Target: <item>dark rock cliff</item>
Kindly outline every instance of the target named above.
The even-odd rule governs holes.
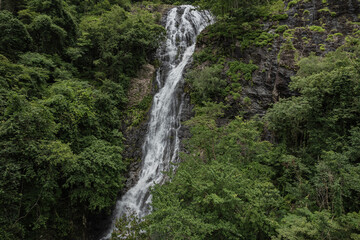
[[[288,86],[292,76],[297,72],[297,61],[303,57],[309,56],[312,52],[318,55],[325,55],[327,52],[335,50],[344,43],[346,36],[351,35],[358,31],[360,27],[357,21],[359,21],[360,5],[359,0],[329,0],[325,1],[315,0],[310,1],[299,1],[284,12],[288,15],[288,19],[277,21],[263,21],[263,31],[275,35],[277,26],[285,26],[287,34],[279,34],[280,36],[275,38],[271,46],[261,47],[254,46],[243,50],[239,44],[234,44],[238,46],[233,52],[231,58],[240,60],[246,62],[251,62],[260,67],[252,74],[252,81],[241,81],[242,89],[241,98],[249,97],[251,101],[251,105],[244,106],[241,101],[230,101],[230,107],[226,113],[226,118],[231,118],[242,112],[248,117],[256,115],[263,116],[271,104],[277,101],[281,98],[285,98],[297,94],[290,91]],[[205,37],[197,45],[198,51],[210,45],[212,40]],[[285,6],[289,5],[289,1],[287,1]]]

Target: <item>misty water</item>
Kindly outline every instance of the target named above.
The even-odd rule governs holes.
[[[207,11],[199,11],[195,7],[188,5],[183,5],[172,9],[168,13],[166,20],[166,40],[158,50],[158,55],[161,61],[161,65],[157,73],[156,79],[159,90],[154,97],[149,120],[147,132],[143,146],[143,155],[141,171],[138,182],[131,188],[127,191],[117,203],[113,218],[112,224],[107,233],[102,239],[109,239],[114,228],[116,220],[123,214],[136,214],[140,217],[147,215],[151,210],[150,206],[151,200],[150,188],[155,184],[162,183],[165,179],[164,172],[169,171],[173,163],[177,162],[180,142],[178,135],[179,130],[181,126],[180,119],[182,104],[182,85],[184,69],[190,61],[195,49],[196,38],[203,29],[214,21],[212,15]]]

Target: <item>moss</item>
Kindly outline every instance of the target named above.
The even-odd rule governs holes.
[[[352,25],[355,25],[360,26],[360,22],[351,22]]]
[[[281,54],[285,51],[297,50],[296,49],[294,46],[292,41],[290,40],[292,39],[288,39],[285,43],[281,45],[280,50],[277,56],[277,61],[280,62],[281,58]]]
[[[241,97],[242,87],[240,83],[232,83],[231,86],[231,90],[229,92],[230,94],[234,100],[238,100]]]
[[[331,42],[335,41],[334,40],[334,37],[333,39],[334,35],[333,34],[329,34],[327,37],[326,41]]]
[[[196,64],[200,64],[204,62],[210,61],[211,63],[215,63],[217,61],[218,57],[215,56],[212,52],[210,48],[206,48],[196,53],[194,53],[193,57],[195,65]]]
[[[277,27],[275,31],[275,32],[280,33],[282,33],[286,31],[289,27],[286,25],[281,25]]]
[[[295,34],[295,29],[288,29],[283,33],[283,37],[287,39],[289,39],[293,38],[294,32]]]
[[[152,95],[146,95],[142,100],[142,101],[133,107],[127,110],[125,114],[124,113],[125,119],[125,123],[129,126],[128,129],[130,129],[137,126],[145,120],[148,112],[151,106],[152,100],[153,99]]]
[[[317,11],[321,13],[324,12],[326,12],[330,14],[332,17],[336,16],[336,12],[332,11],[329,11],[331,10],[327,7],[324,8]]]
[[[284,20],[288,19],[288,14],[284,13],[286,14],[280,14],[272,16],[272,19],[276,21]]]
[[[248,64],[238,61],[234,61],[229,63],[229,69],[226,75],[230,77],[232,81],[237,82],[243,79],[248,81],[252,79],[252,73],[259,68],[259,67],[251,62]]]
[[[301,1],[299,0],[293,0],[289,2],[287,6],[287,10],[288,10],[292,7],[294,6],[299,2]]]
[[[333,34],[329,34],[327,37],[326,41],[331,42],[335,41],[334,40],[334,37],[344,36],[343,35],[342,33],[335,33]]]
[[[309,44],[310,41],[311,40],[306,37],[303,37],[302,39],[304,44]]]
[[[247,106],[251,105],[251,99],[248,97],[246,97],[243,99],[243,103],[246,107]]]
[[[295,50],[294,56],[294,60],[296,64],[300,61],[300,56],[299,51]]]
[[[320,26],[313,25],[308,27],[310,31],[319,32],[321,33],[327,31],[325,29]]]
[[[277,1],[272,3],[269,9],[269,12],[272,14],[277,14],[283,12],[285,8],[285,4],[283,0],[277,0]]]
[[[325,51],[326,49],[325,50],[325,45],[323,44],[319,44],[319,48],[321,51]]]

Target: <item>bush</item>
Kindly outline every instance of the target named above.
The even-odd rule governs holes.
[[[206,67],[200,70],[199,69],[189,72],[186,77],[186,81],[189,82],[192,88],[191,98],[195,103],[199,103],[224,96],[224,89],[226,85],[226,80],[221,78],[221,73],[223,68],[222,65],[214,65],[210,67]]]

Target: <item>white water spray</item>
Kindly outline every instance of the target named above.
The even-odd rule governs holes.
[[[162,64],[157,74],[157,83],[160,90],[154,97],[147,134],[143,146],[143,163],[139,179],[136,185],[129,189],[117,203],[112,226],[104,239],[109,239],[114,228],[116,220],[123,214],[136,213],[139,217],[143,217],[150,212],[151,196],[149,192],[150,187],[164,181],[164,171],[169,171],[172,163],[177,161],[179,149],[179,143],[178,132],[180,128],[181,98],[179,96],[181,92],[180,86],[182,82],[184,69],[189,62],[194,52],[197,35],[207,26],[214,21],[212,15],[207,11],[197,11],[194,6],[187,5],[183,5],[170,10],[167,17],[166,22],[167,40],[159,49],[159,54],[161,58]]]

